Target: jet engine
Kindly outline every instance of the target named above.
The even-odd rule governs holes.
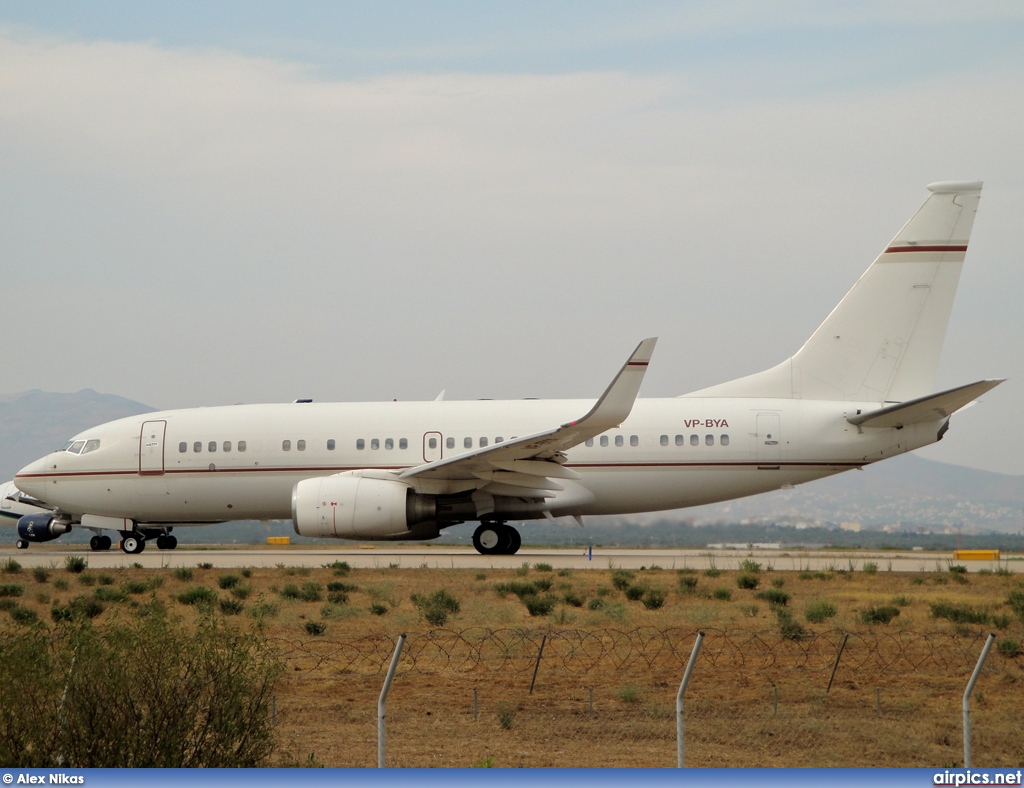
[[[39,513],[22,516],[18,521],[17,529],[20,539],[29,542],[46,542],[57,538],[71,531],[71,525],[57,521],[52,515]]]
[[[404,537],[414,525],[432,520],[436,517],[435,499],[415,492],[406,484],[396,480],[364,476],[364,471],[352,471],[325,477],[305,479],[294,486],[292,496],[292,513],[294,529],[299,535],[313,537],[333,537],[351,539],[392,539]]]

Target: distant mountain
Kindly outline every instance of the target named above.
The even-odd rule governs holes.
[[[29,463],[51,451],[58,449],[73,435],[90,427],[120,418],[155,411],[152,407],[118,396],[99,393],[91,389],[84,389],[75,393],[53,393],[35,390],[0,397],[0,481],[10,480],[16,472]]]
[[[750,522],[837,527],[844,523],[875,529],[885,527],[915,530],[1019,533],[1024,531],[1024,476],[1012,476],[930,461],[911,454],[884,461],[861,471],[852,471],[795,488],[712,505],[671,512],[619,518],[590,518],[595,525],[612,526],[618,523],[647,524],[668,520],[686,520],[697,524]],[[124,398],[87,389],[71,394],[51,393],[35,390],[0,398],[0,481],[9,480],[24,465],[61,446],[71,436],[94,425],[124,417],[152,412],[152,407]],[[260,526],[258,536],[291,532],[290,523]],[[241,539],[253,528],[230,526],[228,540]],[[206,541],[203,528],[195,529],[195,541]]]

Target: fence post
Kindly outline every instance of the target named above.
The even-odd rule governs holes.
[[[683,697],[691,676],[704,636],[704,632],[698,632],[696,640],[681,683],[677,694],[676,703],[677,738],[677,768],[684,768],[684,733],[683,710]]]
[[[531,696],[534,689],[536,679],[546,642],[547,635],[545,634],[542,640],[534,670],[529,692]]]
[[[827,695],[830,691],[839,663],[847,642],[849,634],[845,634],[831,673],[826,692]]]
[[[963,695],[963,735],[964,769],[971,768],[971,736],[970,713],[970,697],[993,642],[996,637],[994,633],[990,633],[984,646],[976,666]]]
[[[385,768],[386,741],[385,714],[385,704],[387,697],[407,635],[403,633],[399,636],[396,646],[378,701],[378,768]]]

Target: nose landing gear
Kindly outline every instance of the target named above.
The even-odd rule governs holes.
[[[503,522],[497,521],[488,521],[482,523],[475,531],[472,538],[474,547],[480,553],[486,555],[514,555],[519,549],[521,545],[521,537],[517,530]]]

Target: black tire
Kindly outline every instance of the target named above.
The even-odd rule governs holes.
[[[480,554],[489,555],[499,554],[504,541],[503,525],[498,523],[482,523],[474,532],[472,539],[474,547]]]
[[[27,549],[29,545],[27,541],[23,540],[17,540],[16,545],[17,549],[23,549],[21,550]]]
[[[156,545],[158,549],[163,550],[168,549],[167,544],[167,539],[166,535],[160,534],[156,539]]]
[[[166,538],[166,549],[171,550],[176,549],[178,542],[175,536],[169,534]]]
[[[135,534],[131,534],[121,539],[121,550],[127,554],[134,555],[142,553],[145,548],[145,540],[140,536]]]
[[[506,526],[510,536],[510,543],[507,552],[504,554],[513,555],[517,553],[521,546],[521,537],[518,531],[514,528],[510,526]]]
[[[94,535],[90,540],[89,546],[92,551],[98,551],[102,550],[102,537],[99,535]]]
[[[111,550],[112,544],[112,539],[108,536],[104,535],[99,537],[101,543],[99,549],[103,551]]]

